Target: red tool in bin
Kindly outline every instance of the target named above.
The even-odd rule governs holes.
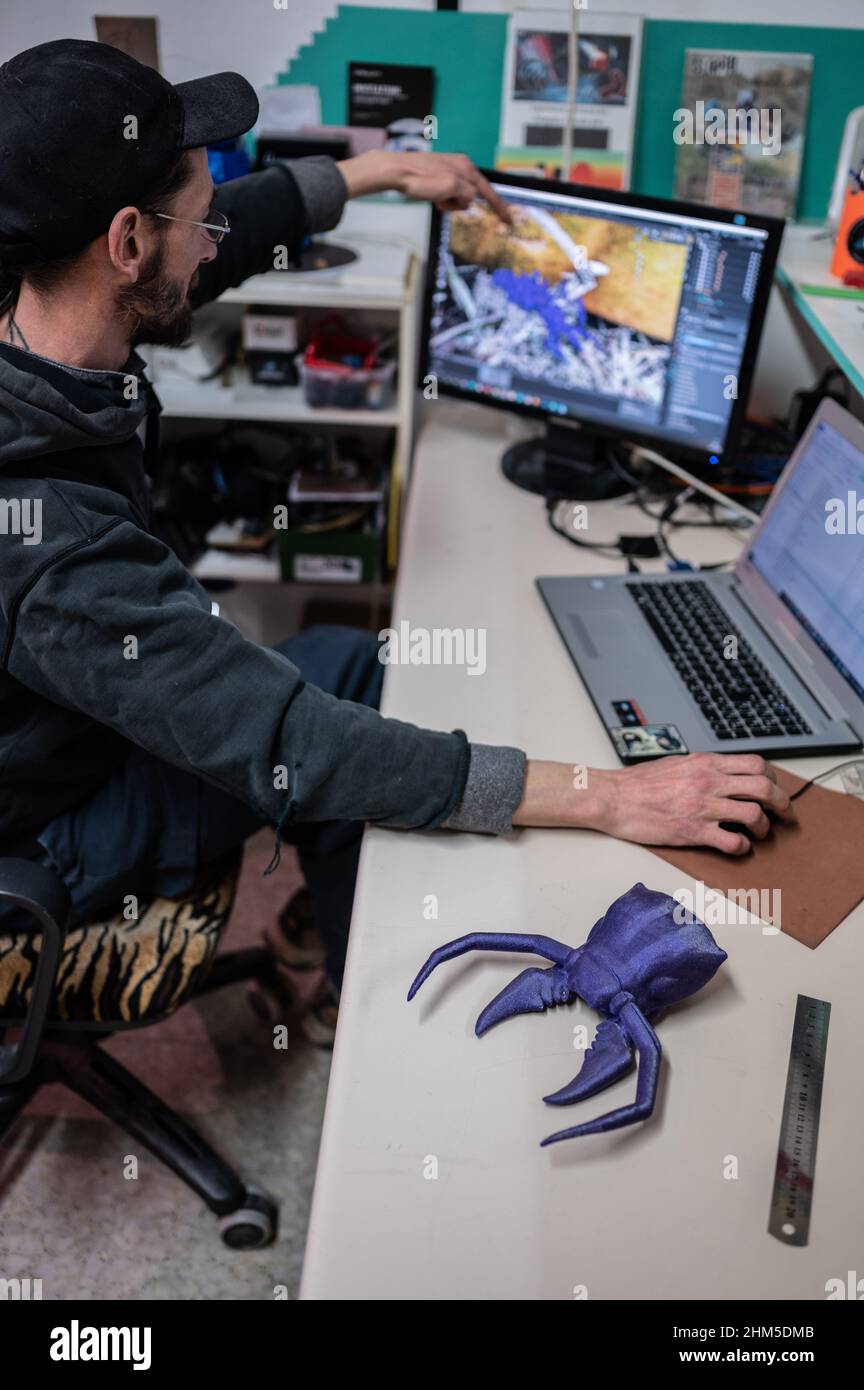
[[[301,367],[301,374],[307,403],[314,407],[326,406],[349,409],[382,409],[390,402],[395,361],[381,361],[379,356],[384,343],[380,340],[351,333],[340,316],[329,316],[317,326],[306,346]]]

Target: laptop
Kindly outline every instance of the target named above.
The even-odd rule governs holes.
[[[776,758],[860,750],[864,733],[864,426],[834,401],[823,401],[785,468],[733,571],[537,579],[539,590],[623,763],[688,752],[755,752]]]

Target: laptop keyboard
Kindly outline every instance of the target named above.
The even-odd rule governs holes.
[[[663,584],[628,583],[626,587],[718,739],[723,740],[788,736],[812,732],[803,717],[703,582],[688,581]],[[725,658],[724,651],[730,637],[736,638],[737,659]]]

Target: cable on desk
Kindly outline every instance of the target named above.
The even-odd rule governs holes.
[[[614,444],[608,444],[605,453],[605,462],[631,491],[617,500],[623,503],[629,502],[657,524],[654,539],[645,538],[644,549],[634,545],[638,537],[619,536],[617,541],[591,542],[575,534],[575,527],[567,524],[569,509],[577,505],[557,493],[546,496],[547,518],[552,529],[571,543],[627,562],[628,572],[640,572],[634,557],[651,558],[665,555],[670,567],[679,570],[692,569],[704,572],[726,568],[726,563],[693,564],[683,559],[672,549],[669,531],[691,527],[727,531],[743,541],[756,519],[756,515],[727,500],[720,490],[725,485],[700,491],[698,482],[691,483],[682,478],[683,487],[659,469],[660,456],[636,444],[618,446],[629,451],[628,462],[624,462]],[[753,482],[753,492],[761,496],[772,488],[778,460],[765,458],[764,463],[764,481]],[[707,513],[707,519],[679,519],[676,514],[684,506],[691,503],[701,506]],[[647,478],[629,465],[629,458],[643,461],[652,470]],[[715,515],[719,506],[733,513],[724,517]],[[652,502],[662,503],[658,510],[651,506]]]
[[[694,493],[687,501],[706,509],[709,514],[709,520],[700,520],[693,518],[678,520],[673,517],[667,518],[667,524],[672,527],[685,528],[726,529],[734,532],[749,533],[750,529],[749,523],[743,524],[733,519],[723,520],[711,515],[718,504],[711,499],[702,497],[698,494]],[[663,499],[668,497],[668,493],[650,492],[647,500],[637,495],[633,500],[643,513],[655,521],[660,521],[664,509],[652,510],[648,503],[653,498]],[[676,498],[682,498],[682,489],[675,493]],[[684,506],[685,502],[681,500],[679,505]]]
[[[622,558],[619,542],[594,542],[585,540],[575,534],[573,529],[567,529],[565,518],[575,506],[585,505],[554,498],[547,498],[545,503],[549,525],[557,533],[573,544],[596,552],[605,552],[615,558]]]
[[[551,496],[546,497],[547,519],[551,528],[569,542],[582,548],[626,561],[629,573],[641,573],[635,561],[636,555],[649,559],[665,554],[676,568],[683,569],[689,565],[672,550],[666,527],[675,525],[686,527],[690,522],[674,520],[674,513],[695,496],[693,488],[685,488],[668,501],[662,512],[654,512],[640,501],[638,489],[631,497],[644,513],[657,523],[655,538],[620,535],[615,541],[601,542],[590,541],[576,534],[574,510],[582,504]],[[694,522],[701,526],[715,525],[735,531],[742,528],[731,523]],[[724,563],[693,567],[704,570],[724,568]],[[621,477],[630,482],[626,470],[621,470]]]
[[[672,549],[667,532],[667,527],[673,525],[688,526],[688,522],[675,523],[674,514],[678,509],[693,499],[696,495],[693,488],[688,487],[671,499],[658,518],[658,524],[656,536],[658,547],[677,568],[684,568],[689,562],[682,561]],[[713,571],[725,568],[728,561],[705,564],[694,567],[702,572]],[[717,522],[716,526],[735,531],[743,529],[729,523]],[[704,526],[713,523],[693,523]]]
[[[864,766],[864,758],[860,757],[845,761],[826,771],[813,777],[790,795],[790,801],[794,801],[813,786],[825,779],[829,779],[844,769],[853,766]]]

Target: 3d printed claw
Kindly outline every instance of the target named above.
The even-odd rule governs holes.
[[[632,1038],[640,1059],[635,1102],[575,1127],[556,1132],[542,1141],[541,1148],[568,1139],[606,1132],[627,1126],[649,1118],[654,1109],[662,1049],[656,1034],[635,1004],[629,1004],[621,1011],[625,1026]]]
[[[572,1081],[556,1092],[543,1097],[546,1103],[552,1105],[562,1105],[574,1103],[598,1093],[628,1073],[633,1067],[633,1048],[618,1022],[612,1019],[605,1019],[600,1022],[593,1042],[585,1054],[582,1068]]]
[[[553,962],[552,968],[530,967],[509,984],[481,1011],[475,1030],[480,1036],[497,1023],[519,1014],[541,1011],[579,996],[603,1017],[578,1075],[562,1089],[543,1098],[552,1105],[576,1103],[600,1092],[631,1070],[634,1048],[639,1060],[635,1102],[549,1136],[541,1144],[547,1146],[567,1139],[602,1133],[646,1120],[653,1113],[660,1070],[661,1045],[650,1023],[663,1009],[688,997],[707,984],[726,957],[705,924],[687,913],[683,921],[676,900],[637,884],[618,899],[593,926],[584,945],[577,949],[547,937],[526,934],[470,933],[433,951],[409,989],[409,1001],[437,964],[476,949],[537,954]]]
[[[542,1012],[555,1001],[552,997],[552,971],[532,967],[524,971],[512,981],[487,1005],[478,1018],[475,1031],[478,1037],[496,1024],[515,1015],[530,1012]]]

